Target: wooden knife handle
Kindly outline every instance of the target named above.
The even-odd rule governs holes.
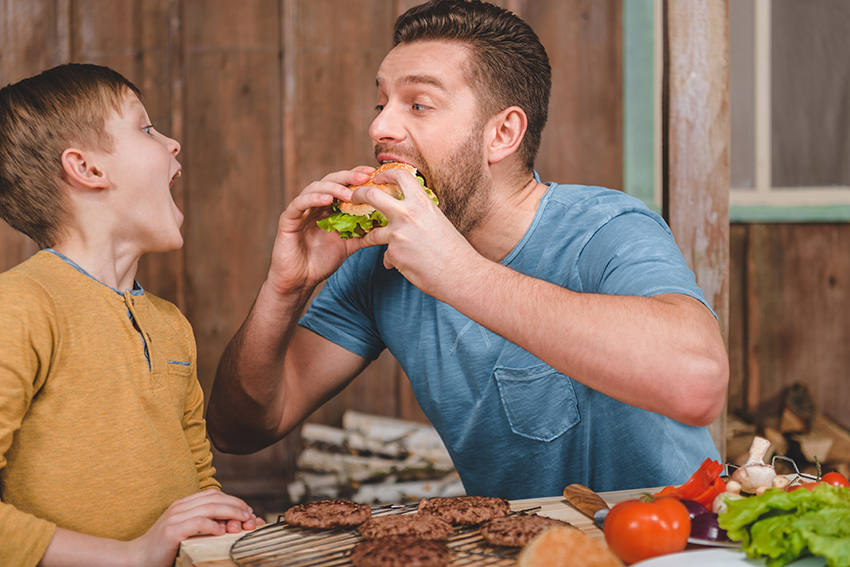
[[[588,487],[580,484],[572,484],[564,488],[563,494],[568,503],[581,512],[593,520],[595,512],[609,507],[602,497]]]

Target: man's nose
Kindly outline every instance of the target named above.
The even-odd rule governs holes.
[[[369,129],[370,136],[374,142],[383,142],[398,141],[403,137],[401,133],[401,128],[394,111],[388,106],[384,106],[372,122]]]

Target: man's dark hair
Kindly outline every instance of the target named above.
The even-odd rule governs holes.
[[[526,167],[532,170],[548,114],[548,106],[551,88],[551,69],[546,51],[529,25],[512,12],[479,0],[432,0],[406,11],[396,20],[393,38],[393,46],[427,40],[461,41],[472,50],[473,56],[470,83],[477,93],[484,106],[483,110],[490,116],[510,106],[517,106],[523,109],[528,119],[527,131],[519,151]]]

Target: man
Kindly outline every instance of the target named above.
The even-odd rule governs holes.
[[[501,496],[512,499],[560,494],[566,484],[579,482],[604,491],[684,482],[706,457],[720,458],[705,427],[718,416],[725,399],[729,365],[718,325],[663,221],[637,201],[615,190],[541,183],[532,169],[547,111],[550,83],[548,57],[531,29],[512,13],[479,1],[437,0],[409,10],[396,23],[394,45],[377,72],[378,114],[370,128],[377,160],[405,161],[421,171],[441,202],[437,207],[409,173],[391,169],[375,180],[399,184],[405,196],[399,201],[375,188],[347,189],[367,180],[371,167],[333,173],[305,188],[282,213],[268,276],[247,319],[223,355],[211,397],[207,423],[213,442],[224,451],[251,452],[278,441],[341,389],[386,347],[403,366],[422,408],[444,440],[469,494]],[[373,205],[389,222],[359,238],[343,240],[316,227],[334,198]],[[313,290],[328,277],[326,285],[301,319]]]

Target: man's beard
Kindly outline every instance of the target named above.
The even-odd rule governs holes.
[[[433,167],[425,163],[420,154],[416,152],[408,156],[411,162],[417,166],[439,199],[439,207],[460,233],[466,235],[481,223],[486,216],[492,204],[492,192],[484,183],[482,137],[484,126],[483,122],[478,121],[473,126],[469,136],[447,153],[449,157]],[[385,148],[376,146],[376,154]]]

